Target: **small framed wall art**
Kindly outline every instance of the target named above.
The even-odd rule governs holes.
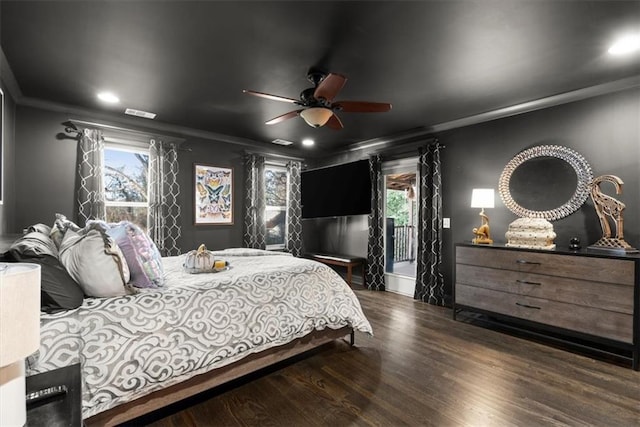
[[[202,164],[194,164],[194,225],[233,225],[233,169]]]

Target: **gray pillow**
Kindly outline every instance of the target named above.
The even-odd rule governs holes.
[[[64,236],[67,230],[80,231],[82,227],[80,227],[71,221],[67,219],[65,215],[56,213],[56,219],[52,228],[51,227],[50,235],[56,247],[59,249]]]
[[[48,234],[37,231],[31,231],[14,242],[10,247],[9,252],[21,255],[24,257],[37,257],[50,256],[58,259],[58,250],[53,241]]]
[[[129,280],[129,271],[121,251],[111,238],[98,230],[90,230],[85,234],[81,234],[71,229],[67,229],[61,242],[59,259],[69,274],[80,286],[87,296],[98,297],[109,297],[125,295],[130,292],[126,286]]]
[[[78,307],[82,304],[84,296],[83,290],[79,286],[60,263],[58,259],[48,255],[34,257],[16,252],[8,251],[0,260],[10,262],[24,262],[38,264],[41,268],[41,310],[49,313],[64,310],[73,309]]]
[[[50,235],[51,231],[51,227],[45,224],[40,223],[29,226],[27,232],[32,232],[36,231],[47,235]]]

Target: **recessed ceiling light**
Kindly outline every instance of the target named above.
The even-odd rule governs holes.
[[[304,146],[313,146],[314,144],[314,140],[308,138],[301,141]]]
[[[640,34],[632,34],[620,38],[609,48],[608,52],[613,55],[622,55],[631,53],[635,51],[640,50]]]
[[[97,96],[101,101],[112,104],[118,103],[120,101],[118,97],[114,94],[110,92],[102,92],[97,94]]]

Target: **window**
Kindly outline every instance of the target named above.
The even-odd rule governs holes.
[[[284,249],[287,235],[287,230],[288,174],[285,167],[272,165],[266,165],[265,170],[265,218],[267,234],[266,239],[266,249],[271,250]]]
[[[145,230],[147,229],[148,201],[148,188],[149,154],[148,150],[126,147],[119,145],[105,144],[104,155],[103,180],[105,188],[105,196],[106,218],[107,222],[118,222],[124,220],[130,221],[138,225]]]

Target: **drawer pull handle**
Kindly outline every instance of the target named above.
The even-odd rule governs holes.
[[[516,262],[516,263],[521,264],[540,265],[542,263],[538,262],[533,262],[521,259],[518,259]]]
[[[540,307],[534,306],[520,303],[516,302],[515,304],[521,307],[527,308],[540,310],[542,308]]]
[[[541,283],[539,282],[534,282],[522,280],[517,279],[516,282],[521,284],[525,284],[532,285],[541,286]]]

